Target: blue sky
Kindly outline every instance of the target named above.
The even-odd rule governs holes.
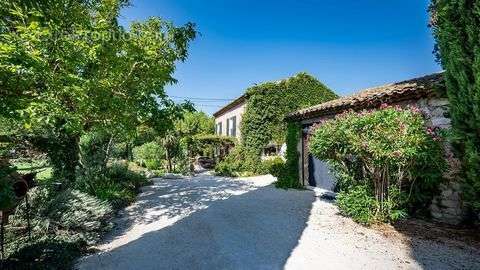
[[[128,25],[131,20],[143,20],[151,16],[159,16],[180,25],[189,22],[196,23],[197,29],[201,34],[191,45],[187,61],[178,65],[175,76],[179,81],[177,85],[167,87],[167,93],[172,96],[229,99],[237,97],[253,84],[285,78],[303,71],[310,73],[340,95],[346,95],[368,87],[402,80],[441,71],[432,54],[434,43],[428,26],[428,0],[392,0],[388,1],[372,0],[296,0],[261,1],[245,0],[230,1],[224,0],[162,0],[158,1],[132,0],[132,6],[123,10],[120,20],[123,25]],[[195,101],[200,109],[210,114],[229,101]]]

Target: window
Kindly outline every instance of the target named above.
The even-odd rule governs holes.
[[[236,136],[236,116],[233,116],[227,120],[227,136],[237,137]]]
[[[222,122],[220,122],[216,124],[216,134],[218,135],[222,135]]]

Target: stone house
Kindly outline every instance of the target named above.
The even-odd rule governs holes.
[[[444,83],[442,74],[434,74],[405,81],[367,89],[352,95],[343,97],[314,106],[291,113],[285,119],[301,123],[302,127],[302,136],[297,147],[300,154],[299,165],[299,180],[303,186],[312,186],[333,191],[335,184],[335,180],[332,176],[326,163],[313,157],[309,152],[308,141],[313,125],[317,124],[347,110],[359,110],[379,108],[383,104],[405,106],[415,106],[420,109],[426,118],[428,127],[435,129],[449,129],[451,124],[448,111],[448,100],[441,94],[444,89]],[[435,197],[430,209],[433,218],[448,223],[457,224],[462,221],[464,214],[461,199],[461,193],[460,186],[456,178],[459,167],[458,160],[453,157],[450,146],[445,145],[446,155],[450,168],[444,176],[447,180],[441,187],[441,193]]]
[[[223,107],[213,114],[215,121],[215,135],[234,137],[239,141],[241,140],[241,131],[240,127],[242,122],[242,117],[245,111],[247,99],[247,96],[244,94]],[[263,150],[262,155],[262,159],[264,159],[272,157],[277,156],[284,152],[286,147],[285,145],[278,145],[271,143],[266,146]],[[216,153],[221,156],[227,153]]]
[[[240,125],[242,120],[242,116],[245,110],[246,102],[246,96],[242,95],[225,106],[213,114],[215,121],[215,134],[220,135],[234,137],[240,140],[241,136]]]

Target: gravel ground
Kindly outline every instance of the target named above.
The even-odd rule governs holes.
[[[360,226],[350,220],[339,215],[336,207],[328,201],[318,199],[313,191],[282,190],[274,188],[271,184],[275,179],[269,176],[233,179],[203,175],[195,177],[182,179],[156,179],[152,186],[146,187],[136,203],[125,210],[116,220],[116,230],[106,238],[104,243],[98,246],[99,252],[81,259],[77,265],[78,269],[246,269],[480,269],[480,250],[466,245],[450,245],[440,242],[401,234],[392,229],[389,233]]]

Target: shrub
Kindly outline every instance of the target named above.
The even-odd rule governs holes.
[[[113,208],[118,209],[127,206],[135,200],[136,194],[134,191],[128,188],[124,187],[121,184],[108,180],[97,183],[93,189],[92,195],[104,201],[108,201],[112,206]]]
[[[280,157],[275,157],[271,159],[262,160],[258,157],[246,154],[245,152],[246,150],[240,145],[234,148],[225,158],[224,160],[218,163],[215,168],[216,175],[229,176],[250,176],[268,174],[278,177],[281,172],[282,174],[285,161]]]
[[[149,183],[148,179],[144,175],[134,172],[129,169],[127,164],[117,163],[113,163],[108,169],[108,173],[107,175],[110,180],[134,191],[138,191],[139,188]]]
[[[102,200],[109,201],[114,208],[119,208],[127,205],[134,201],[139,188],[147,184],[148,182],[147,178],[143,175],[129,170],[127,164],[117,163],[113,163],[103,171],[95,175],[91,176],[80,175],[77,179],[77,188],[82,191],[94,196]]]
[[[372,188],[365,185],[359,185],[338,193],[337,200],[337,204],[342,214],[350,217],[357,222],[365,225],[369,225],[376,222],[392,222],[406,217],[407,215],[406,211],[402,207],[402,198],[400,198],[401,194],[396,188],[392,187],[390,189],[390,195],[392,199],[384,202],[383,208],[385,211],[379,214],[375,213],[377,212],[379,202],[375,198],[372,192]]]
[[[76,259],[82,255],[85,250],[85,246],[80,243],[74,243],[57,240],[47,239],[40,240],[24,245],[17,249],[15,249],[3,263],[3,269],[28,270],[35,270],[47,269],[51,270],[60,269],[74,269]]]
[[[103,234],[111,228],[111,219],[113,215],[113,211],[109,203],[77,190],[69,189],[59,192],[43,187],[36,187],[29,191],[30,213],[32,228],[32,237],[30,241],[25,231],[13,228],[23,228],[26,223],[26,211],[25,202],[19,205],[15,214],[10,217],[10,222],[6,237],[6,249],[9,259],[16,259],[23,263],[30,262],[38,265],[39,269],[45,269],[40,266],[50,269],[43,263],[52,263],[57,265],[55,269],[64,269],[67,262],[57,260],[73,260],[79,253],[82,247],[98,242]]]
[[[371,194],[371,189],[363,185],[353,186],[350,190],[342,191],[337,195],[337,204],[342,214],[353,218],[357,222],[367,225],[372,223],[376,218],[375,214],[376,208],[377,203],[372,193]]]
[[[14,170],[6,161],[0,160],[0,209],[7,209],[13,206],[15,201],[15,196],[12,185],[11,175],[14,171]]]
[[[359,185],[370,187],[377,202],[375,211],[376,219],[382,220],[391,218],[390,209],[398,209],[397,204],[402,208],[411,207],[413,209],[430,201],[438,186],[446,166],[441,145],[438,143],[440,139],[433,130],[427,129],[422,115],[416,110],[387,107],[382,106],[379,110],[356,113],[352,111],[336,116],[334,120],[329,120],[318,126],[310,140],[310,148],[313,155],[320,159],[328,161],[335,170],[343,191],[347,192],[352,188]],[[394,196],[389,192],[394,188],[411,195],[404,201],[398,201],[402,196]],[[418,194],[427,194],[431,197],[421,196],[414,196]]]
[[[277,177],[278,181],[274,184],[279,188],[300,188],[301,184],[299,181],[299,154],[297,149],[297,145],[301,137],[301,127],[299,124],[290,122],[287,124],[286,145],[287,143],[286,157],[286,161],[283,170],[282,169]]]
[[[88,190],[90,186],[95,185],[96,182],[104,181],[107,166],[109,146],[111,143],[110,136],[104,132],[96,131],[98,132],[91,132],[87,133],[80,138],[79,146],[80,156],[80,165],[81,165],[77,171],[77,176],[76,187],[82,190]]]
[[[217,175],[231,177],[238,176],[237,166],[234,164],[227,161],[222,161],[218,163],[215,168],[215,172]]]
[[[129,159],[129,144],[125,142],[117,142],[112,145],[111,153],[111,157],[117,159]]]
[[[244,172],[246,167],[246,163],[243,157],[245,156],[243,147],[240,145],[234,148],[225,158],[225,159],[217,163],[216,168],[215,166],[215,171],[217,175],[228,176],[238,176],[242,172]]]
[[[36,239],[41,239],[50,238],[70,242],[83,242],[92,244],[98,241],[100,237],[110,226],[110,220],[113,214],[113,211],[109,203],[77,190],[69,189],[59,192],[43,187],[37,187],[29,191],[29,201],[31,206],[30,213],[32,220],[32,236]],[[11,218],[11,227],[22,226],[26,224],[26,211],[25,202],[18,206],[16,213]]]
[[[148,180],[144,175],[130,171],[127,166],[119,163],[115,163],[108,167],[107,170],[106,175],[99,180],[91,184],[86,191],[100,199],[110,202],[113,207],[117,209],[125,206],[134,201],[139,188],[147,184]]]
[[[155,142],[149,142],[137,147],[133,148],[133,155],[134,161],[138,163],[139,165],[144,166],[151,170],[160,169],[162,168],[162,164],[165,159],[165,149],[159,144]]]
[[[270,174],[276,177],[279,177],[282,173],[284,169],[285,163],[285,161],[280,157],[274,157],[273,159],[269,159],[262,161],[262,174]]]

